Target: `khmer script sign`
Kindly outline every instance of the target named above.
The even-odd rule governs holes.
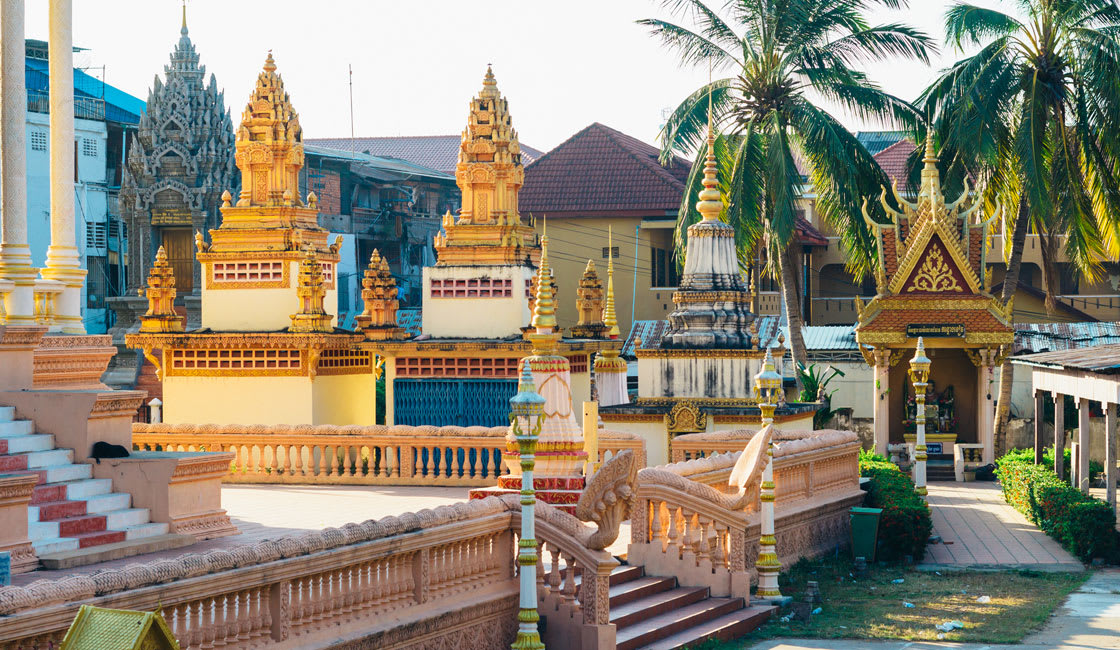
[[[908,324],[906,327],[906,335],[910,338],[924,337],[929,338],[963,338],[966,333],[964,324],[945,324]]]
[[[152,225],[169,226],[192,226],[192,216],[190,211],[182,208],[152,208],[151,213],[152,217],[151,221]]]

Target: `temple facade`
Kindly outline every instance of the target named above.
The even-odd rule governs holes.
[[[733,228],[719,219],[724,204],[718,187],[713,130],[709,127],[707,156],[702,188],[696,206],[703,219],[689,227],[683,277],[673,296],[674,309],[668,318],[668,328],[659,340],[642,342],[636,349],[638,365],[638,396],[635,403],[605,406],[599,411],[608,427],[641,435],[645,440],[651,466],[668,462],[674,435],[735,428],[763,423],[752,383],[771,344],[785,342],[775,330],[760,331],[760,320],[750,311],[751,296],[743,282],[738,263]],[[813,406],[786,403],[782,401],[775,416],[775,425],[812,429]],[[784,350],[779,348],[774,356],[780,358]]]
[[[184,9],[181,36],[165,67],[163,80],[157,74],[149,93],[146,111],[130,144],[120,190],[121,217],[128,229],[129,255],[126,295],[132,296],[143,287],[157,249],[163,247],[176,277],[180,296],[197,295],[202,288],[201,266],[195,260],[194,233],[207,231],[219,225],[222,190],[236,187],[238,175],[234,159],[234,134],[231,118],[213,73],[206,81],[206,69],[189,37]],[[187,303],[192,321],[197,319],[197,299]]]
[[[336,330],[337,298],[335,270],[339,259],[339,241],[328,242],[328,232],[318,225],[317,195],[311,193],[305,198],[298,195],[298,174],[303,164],[302,129],[270,52],[244,113],[236,137],[236,162],[245,181],[236,201],[227,189],[222,194],[222,226],[209,230],[209,242],[199,231],[194,238],[201,270],[201,328],[184,332],[181,324],[167,324],[171,300],[156,301],[152,290],[167,287],[166,281],[148,288],[149,311],[141,319],[140,333],[126,335],[127,345],[141,350],[156,367],[163,382],[164,419],[168,422],[222,422],[256,424],[373,424],[375,420],[375,364],[371,353],[353,347],[365,337],[359,332]],[[392,292],[382,286],[379,296]]]
[[[368,340],[359,347],[384,358],[386,378],[386,424],[503,426],[508,423],[508,398],[516,392],[519,360],[530,352],[530,322],[541,277],[547,277],[551,295],[555,282],[551,273],[538,276],[542,245],[533,227],[523,222],[518,209],[518,194],[524,177],[520,151],[507,100],[500,94],[492,70],[487,70],[481,92],[471,100],[467,126],[463,133],[456,176],[464,201],[457,217],[448,212],[435,241],[437,264],[423,269],[422,336],[405,339]],[[592,398],[592,358],[599,350],[621,348],[621,341],[609,338],[602,317],[602,290],[594,266],[589,267],[576,302],[581,310],[581,326],[571,333],[578,338],[557,339],[551,353],[564,357],[569,366],[571,401],[577,405]]]
[[[903,209],[895,210],[886,199],[886,187],[880,198],[892,222],[881,224],[864,215],[878,242],[877,295],[866,304],[859,298],[855,299],[859,318],[855,337],[866,361],[874,370],[874,436],[876,452],[887,455],[889,444],[915,443],[916,401],[904,364],[911,356],[919,338],[923,336],[932,367],[926,399],[926,436],[931,473],[941,463],[945,477],[950,476],[955,444],[981,449],[983,464],[994,462],[994,405],[998,388],[993,374],[1014,343],[1011,300],[1006,304],[991,294],[991,275],[986,273],[988,230],[996,215],[985,219],[980,213],[981,197],[971,196],[967,185],[958,199],[947,203],[942,191],[932,139],[926,143],[920,190],[914,203],[894,191],[894,199]]]

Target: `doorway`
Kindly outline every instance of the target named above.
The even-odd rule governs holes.
[[[162,243],[174,274],[176,288],[179,295],[190,293],[194,290],[193,283],[194,275],[193,270],[195,259],[195,246],[190,228],[166,228],[162,231]]]

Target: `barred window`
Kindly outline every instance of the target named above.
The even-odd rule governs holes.
[[[248,262],[228,263],[214,262],[213,267],[213,281],[217,283],[226,282],[244,282],[281,281],[283,277],[283,261],[275,261],[271,262]]]
[[[44,152],[48,150],[47,137],[47,133],[42,130],[35,129],[30,132],[30,137],[31,149],[34,151],[42,151]]]
[[[300,351],[293,349],[244,350],[240,349],[173,349],[171,356],[171,367],[178,370],[205,369],[249,370],[262,369],[300,369]]]
[[[482,377],[517,378],[518,358],[440,358],[418,357],[397,357],[396,362],[397,377]]]
[[[431,280],[430,294],[431,298],[496,298],[512,296],[512,279],[473,278],[460,280],[452,279],[439,280],[435,279]]]
[[[96,157],[98,154],[98,144],[96,140],[88,138],[82,138],[82,154],[85,156]]]

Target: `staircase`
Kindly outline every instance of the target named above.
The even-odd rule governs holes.
[[[617,650],[672,650],[695,646],[710,639],[727,640],[739,637],[757,628],[777,610],[775,606],[754,604],[747,606],[742,598],[711,598],[706,587],[680,587],[674,577],[646,576],[642,566],[621,566],[612,573],[610,580],[610,622],[616,625]]]
[[[131,494],[113,493],[111,479],[93,479],[91,465],[73,462],[74,450],[55,448],[53,435],[35,434],[31,420],[16,420],[13,407],[0,407],[0,473],[15,474],[36,474],[39,478],[28,509],[28,534],[37,555],[43,556],[167,534],[168,524],[150,522],[148,509],[131,507]]]
[[[927,482],[940,481],[955,481],[955,473],[953,456],[948,454],[930,455],[927,459],[926,467],[927,477]]]

